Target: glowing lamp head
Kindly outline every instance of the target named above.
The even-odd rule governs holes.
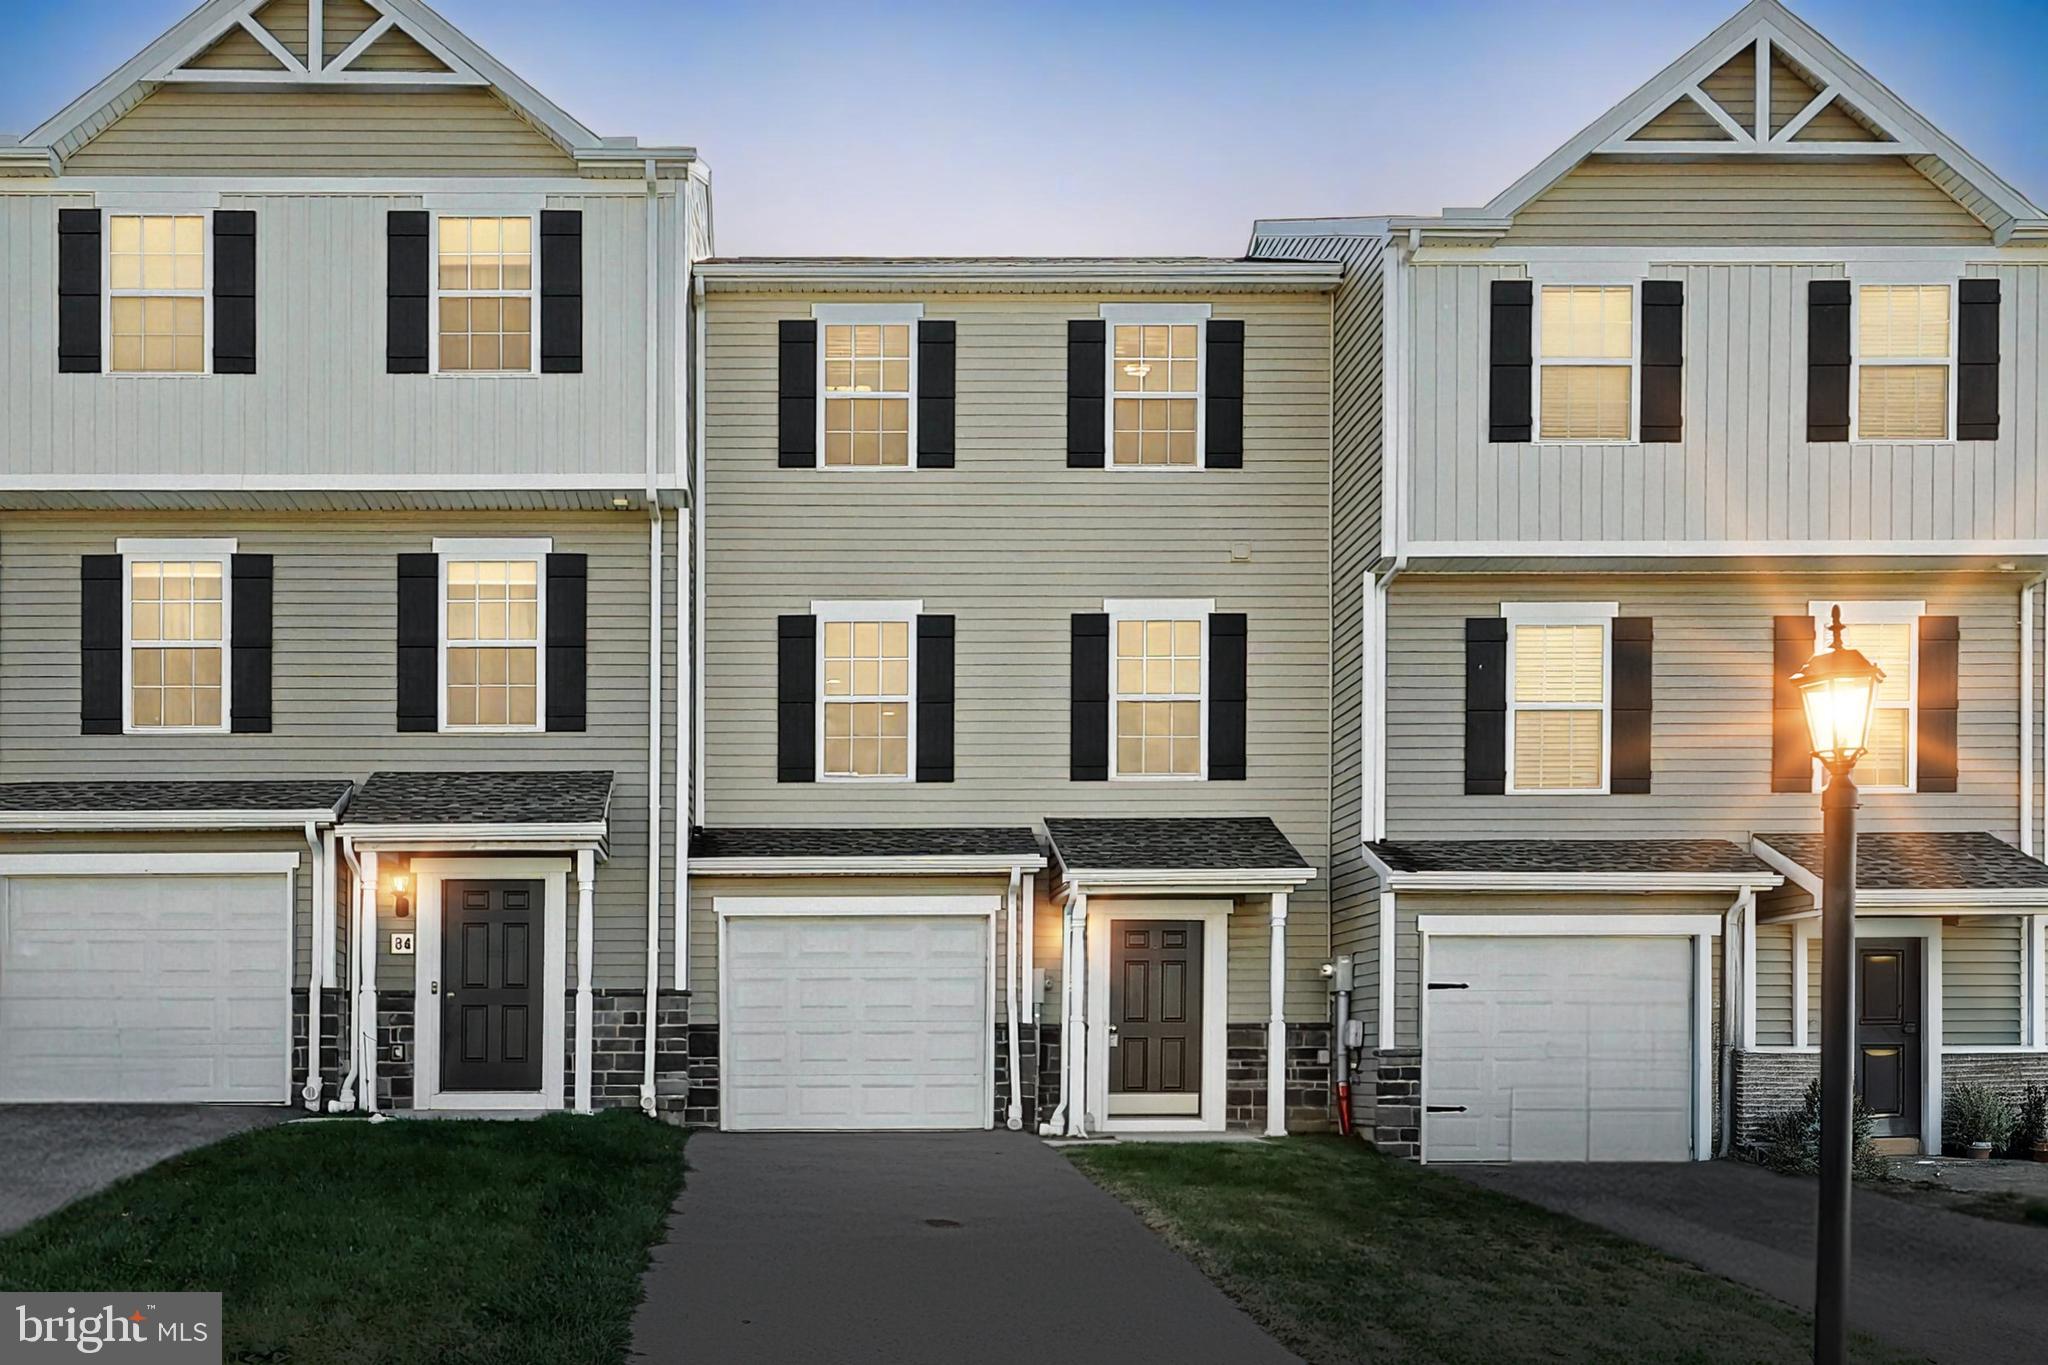
[[[1876,691],[1885,674],[1859,651],[1843,645],[1840,609],[1835,607],[1829,627],[1833,640],[1829,648],[1814,656],[1789,680],[1799,693],[1805,713],[1811,751],[1831,772],[1848,771],[1866,750]]]

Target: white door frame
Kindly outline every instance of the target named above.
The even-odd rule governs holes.
[[[1419,915],[1420,971],[1418,982],[1418,1036],[1421,1046],[1421,1112],[1419,1126],[1419,1161],[1428,1162],[1430,1064],[1428,1054],[1428,1006],[1431,938],[1436,937],[1690,937],[1694,948],[1692,1160],[1712,1160],[1712,1087],[1715,1064],[1712,1030],[1712,939],[1720,932],[1721,918],[1718,914],[1527,914],[1501,915]]]
[[[997,921],[1006,893],[954,895],[941,894],[814,896],[787,897],[783,896],[721,895],[712,899],[717,928],[717,984],[719,1043],[719,1130],[730,1131],[730,1108],[727,1091],[732,1069],[727,1050],[732,1033],[728,1016],[727,921],[734,918],[841,918],[871,916],[924,918],[949,916],[982,917],[986,924],[987,970],[984,997],[984,1027],[980,1029],[984,1099],[979,1127],[986,1130],[995,1127],[994,1026],[996,1019]]]
[[[410,862],[417,889],[414,1026],[414,1109],[419,1111],[562,1110],[566,1060],[567,884],[573,860],[566,856],[515,858],[490,856],[415,858]],[[543,952],[543,1027],[541,1085],[538,1090],[496,1092],[440,1091],[440,997],[431,987],[438,979],[442,947],[442,883],[446,880],[542,880],[544,890]]]
[[[1219,1132],[1225,1129],[1228,1035],[1228,926],[1232,899],[1165,899],[1090,895],[1087,903],[1089,957],[1087,977],[1088,1043],[1087,1105],[1095,1130],[1106,1133]],[[1108,1112],[1108,1033],[1112,919],[1197,920],[1203,925],[1202,1046],[1200,1110],[1197,1116],[1110,1116]]]

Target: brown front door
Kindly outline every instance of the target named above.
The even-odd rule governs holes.
[[[1920,945],[1917,940],[1860,940],[1857,945],[1857,1090],[1874,1119],[1876,1136],[1907,1137],[1920,1135],[1921,1015]]]
[[[442,883],[443,925],[440,980],[441,1014],[440,1088],[445,1091],[517,1092],[541,1089],[543,1005],[540,987],[543,958],[544,899],[542,882],[449,880]]]
[[[1196,1116],[1200,1111],[1203,927],[1201,921],[1111,920],[1109,1112],[1118,1116]]]

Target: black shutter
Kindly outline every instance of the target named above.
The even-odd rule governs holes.
[[[546,703],[545,730],[552,732],[581,732],[586,729],[587,665],[587,556],[580,553],[549,553],[546,557]]]
[[[1649,794],[1652,790],[1652,729],[1653,623],[1650,618],[1616,618],[1612,624],[1611,661],[1612,693],[1610,791],[1615,794]]]
[[[1506,619],[1499,617],[1468,618],[1465,622],[1465,793],[1475,795],[1503,794],[1505,788],[1506,691],[1505,682],[1508,631]]]
[[[397,557],[397,727],[400,732],[432,732],[439,729],[438,662],[440,620],[439,607],[439,556],[432,553],[406,553]]]
[[[920,321],[917,331],[917,421],[918,431],[916,463],[919,468],[953,468],[955,463],[955,322],[948,320]]]
[[[1814,781],[1813,760],[1802,704],[1790,679],[1815,653],[1816,631],[1814,619],[1804,614],[1773,617],[1772,696],[1772,792],[1811,793]]]
[[[1996,440],[1999,434],[2000,285],[1997,279],[1964,279],[1959,282],[1958,374],[1957,383],[1956,436],[1958,440]]]
[[[778,325],[778,436],[779,466],[785,468],[811,468],[817,465],[817,323],[806,319],[784,319]]]
[[[430,267],[429,214],[420,210],[394,210],[387,212],[387,374],[423,374],[428,373]]]
[[[543,373],[583,373],[583,271],[582,212],[573,210],[543,210],[540,215],[540,278],[540,368]]]
[[[1076,781],[1107,781],[1109,762],[1109,623],[1107,613],[1076,613],[1071,616],[1070,729],[1070,779]]]
[[[916,782],[952,782],[954,777],[955,618],[950,615],[919,615],[916,622],[917,652],[916,703]]]
[[[58,214],[58,367],[60,373],[99,373],[102,369],[101,338],[102,314],[101,291],[101,215],[98,209],[59,209]],[[117,712],[114,732],[119,733],[119,717]]]
[[[1959,646],[1958,618],[1951,616],[1922,616],[1919,621],[1917,684],[1917,728],[1916,789],[1921,792],[1952,793],[1957,790],[1958,776],[1957,731]]]
[[[1243,613],[1213,613],[1209,618],[1210,659],[1207,775],[1209,780],[1242,781],[1247,777],[1247,616]]]
[[[1496,280],[1491,283],[1489,347],[1490,379],[1489,406],[1489,440],[1493,442],[1526,442],[1532,438],[1532,367],[1533,287],[1528,280]]]
[[[237,553],[231,557],[231,641],[230,645],[231,707],[230,728],[233,733],[268,733],[272,732],[273,556]]]
[[[213,369],[216,374],[256,374],[256,214],[246,210],[216,210],[213,215]]]
[[[1105,451],[1106,322],[1099,320],[1070,320],[1068,324],[1067,423],[1067,465],[1071,468],[1103,468]]]
[[[81,560],[81,608],[80,631],[81,659],[81,733],[91,735],[121,734],[123,727],[122,669],[124,560],[120,554],[84,555]]]
[[[1640,441],[1645,442],[1679,442],[1683,437],[1684,286],[1680,281],[1650,280],[1642,283],[1642,317],[1640,395]]]
[[[778,669],[777,711],[777,780],[781,782],[813,782],[816,774],[816,717],[817,621],[812,615],[780,615],[777,620]]]
[[[1206,401],[1204,436],[1206,467],[1214,469],[1235,469],[1243,467],[1244,345],[1245,329],[1242,320],[1212,320],[1207,324]]]
[[[1849,439],[1849,407],[1851,372],[1850,315],[1850,284],[1841,280],[1815,280],[1809,282],[1808,333],[1807,439],[1812,442],[1841,442]]]

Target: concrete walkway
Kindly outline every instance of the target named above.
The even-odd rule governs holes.
[[[1295,1359],[1114,1198],[1094,1186],[1057,1152],[1023,1134],[984,1132],[940,1134],[699,1134],[686,1147],[688,1174],[664,1244],[656,1249],[634,1328],[635,1355],[646,1360],[891,1362],[1103,1360],[1129,1365],[1222,1361],[1251,1365]]]
[[[1981,1219],[1859,1189],[1854,1204],[1851,1321],[1855,1328],[1934,1360],[1982,1365],[2040,1365],[2048,1323],[2043,1286],[2048,1284],[2048,1230]],[[1600,1226],[1811,1311],[1817,1183],[1727,1161],[1675,1165],[1545,1165],[1444,1167],[1467,1180]]]
[[[302,1116],[304,1111],[288,1106],[114,1105],[20,1105],[0,1108],[0,1236],[13,1231],[115,1181],[148,1168],[172,1156],[246,1130]]]

